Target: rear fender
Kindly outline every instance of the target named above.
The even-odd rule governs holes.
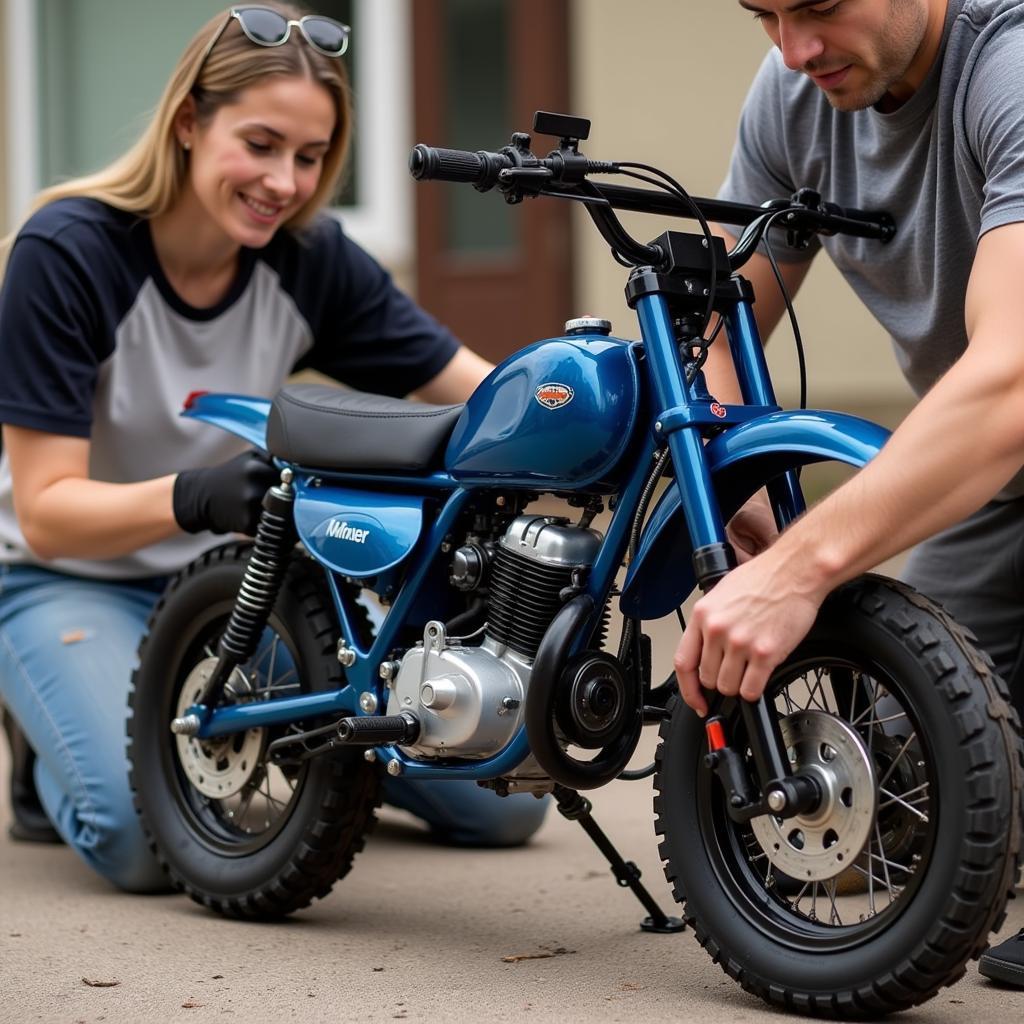
[[[860,468],[878,453],[890,433],[874,423],[841,413],[810,411],[782,411],[761,416],[728,430],[708,443],[705,452],[723,519],[726,523],[747,499],[767,483],[791,469],[818,462],[837,461]],[[647,522],[624,583],[619,605],[624,615],[642,619],[654,619],[670,614],[680,606],[696,585],[692,562],[692,547],[677,488],[674,484],[665,491]]]
[[[262,451],[267,451],[266,428],[271,404],[270,400],[251,396],[216,393],[199,392],[189,396],[182,412],[182,416],[211,424],[240,437]]]

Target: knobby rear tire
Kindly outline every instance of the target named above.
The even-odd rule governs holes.
[[[804,926],[772,880],[757,894],[755,872],[743,866],[743,857],[722,852],[743,847],[731,838],[741,830],[726,817],[722,787],[703,764],[706,745],[703,723],[676,697],[660,730],[654,804],[665,874],[700,943],[718,965],[748,991],[786,1010],[834,1018],[866,1018],[918,1005],[963,976],[967,962],[986,950],[989,934],[1000,927],[1019,872],[1022,780],[1020,724],[1006,687],[968,633],[935,604],[901,583],[869,575],[843,586],[827,599],[809,636],[772,678],[785,681],[787,668],[832,654],[845,659],[858,656],[894,681],[936,759],[931,790],[940,820],[917,872],[884,916],[849,927],[850,940],[834,938],[814,915]],[[736,707],[724,708],[736,720]],[[872,867],[870,841],[866,861]]]
[[[213,818],[182,769],[175,738],[169,728],[184,681],[197,660],[197,643],[209,658],[216,635],[229,616],[252,545],[233,542],[204,554],[175,577],[154,609],[141,645],[129,699],[128,752],[134,801],[149,845],[176,887],[201,904],[229,917],[258,919],[281,917],[327,895],[336,880],[346,875],[373,824],[380,801],[378,772],[354,750],[313,758],[294,772],[295,790],[281,820],[263,842],[232,831],[230,822]],[[294,662],[298,684],[302,691],[331,690],[345,685],[336,656],[337,628],[322,570],[304,557],[292,558],[268,625]],[[273,737],[284,733],[270,728],[261,749]],[[205,805],[220,806],[218,801],[205,800]]]

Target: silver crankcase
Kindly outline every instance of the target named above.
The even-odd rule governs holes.
[[[490,581],[487,624],[481,644],[470,646],[458,639],[448,640],[442,622],[427,622],[423,642],[405,654],[391,688],[387,713],[393,715],[411,711],[422,726],[416,742],[404,748],[411,756],[483,759],[501,752],[522,725],[527,688],[532,667],[542,636],[561,605],[561,592],[573,583],[576,572],[591,565],[602,540],[598,532],[571,525],[565,517],[525,514],[514,519],[502,537]]]
[[[494,755],[506,746],[522,723],[523,707],[531,666],[528,660],[489,638],[477,646],[467,646],[458,641],[448,642],[442,622],[431,622],[426,625],[423,643],[408,651],[391,686],[387,713],[392,716],[408,710],[417,716],[421,727],[416,742],[402,749],[416,757],[457,757],[482,759]]]

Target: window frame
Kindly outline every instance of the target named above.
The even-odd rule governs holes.
[[[4,74],[5,118],[7,127],[6,206],[11,227],[15,226],[24,216],[33,197],[39,190],[39,166],[38,95],[35,86],[38,68],[37,53],[36,9],[34,0],[6,0],[4,7],[5,18],[4,47]]]
[[[414,256],[412,181],[406,169],[412,122],[410,0],[353,0],[357,36],[352,43],[362,47],[353,84],[356,129],[360,139],[356,151],[359,202],[353,206],[332,208],[331,213],[341,219],[347,233],[384,263],[401,268],[409,264]],[[39,73],[39,45],[36,0],[7,0],[1,5],[5,16],[3,64],[5,111],[7,129],[6,204],[11,227],[20,222],[40,187],[40,109],[38,91],[34,85]]]

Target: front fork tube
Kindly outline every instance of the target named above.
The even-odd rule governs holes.
[[[693,546],[693,563],[697,580],[705,591],[735,565],[735,556],[728,542],[705,458],[703,440],[699,431],[689,420],[688,415],[693,404],[691,389],[687,384],[680,360],[667,301],[661,294],[646,294],[637,300],[637,311],[644,343],[644,351],[651,364],[650,376],[656,404],[661,411],[655,422],[655,434],[665,440],[671,452],[680,501]]]
[[[758,813],[772,813],[785,818],[809,811],[821,800],[814,780],[792,775],[777,718],[764,696],[753,703],[741,701],[741,712],[756,770],[760,793],[750,792],[748,772],[740,756],[728,746],[721,726],[708,728],[709,764],[715,769],[726,788],[729,812],[736,820],[746,820]],[[727,314],[727,335],[741,393],[745,403],[769,406],[777,403],[752,307],[746,302],[735,303]],[[804,502],[796,472],[789,471],[767,483],[767,491],[778,529],[783,529],[804,510]],[[715,740],[722,745],[714,750]]]
[[[749,405],[774,406],[776,398],[771,382],[763,347],[751,306],[745,302],[737,302],[726,313],[728,341],[743,401]],[[783,529],[804,511],[805,506],[797,475],[794,471],[788,471],[768,483],[767,490],[778,528]]]
[[[706,592],[736,564],[734,552],[727,540],[706,461],[702,436],[687,415],[695,400],[681,366],[668,304],[658,293],[643,296],[636,302],[646,353],[650,360],[653,388],[660,412],[654,431],[665,438],[672,455],[681,504],[692,541],[694,570],[699,584]],[[783,818],[806,812],[819,804],[822,795],[813,779],[791,774],[775,711],[764,697],[755,702],[739,701],[761,791],[754,792],[742,756],[728,745],[722,718],[708,720],[708,766],[717,772],[726,790],[729,815],[741,822],[767,812]],[[751,309],[747,303],[738,303],[728,312],[730,345],[744,402],[750,404],[775,405],[775,399]],[[780,528],[802,510],[798,483],[791,473],[770,485],[769,492]]]

